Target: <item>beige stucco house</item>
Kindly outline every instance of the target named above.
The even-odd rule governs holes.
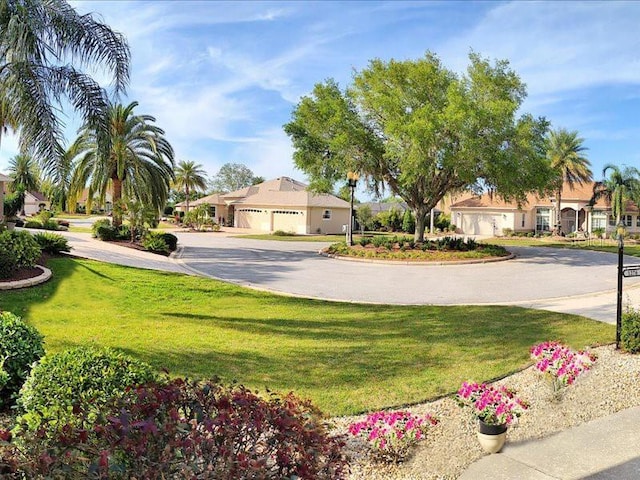
[[[38,214],[41,210],[50,210],[51,204],[50,202],[42,193],[33,191],[27,191],[25,195],[24,207],[23,208],[25,215],[34,215]]]
[[[519,206],[516,202],[506,202],[498,197],[486,194],[481,196],[473,196],[455,203],[451,205],[451,222],[457,226],[459,232],[466,234],[501,236],[506,228],[516,232],[543,232],[553,230],[556,212],[555,195],[541,197],[531,194],[527,197],[527,201]],[[561,197],[561,223],[563,233],[580,232],[592,232],[596,229],[603,229],[608,232],[615,230],[615,220],[611,214],[611,207],[605,198],[591,205],[594,183],[590,182],[583,185],[575,185],[573,190],[565,184]],[[629,233],[640,233],[640,211],[634,203],[628,201],[625,214],[622,219]]]
[[[316,194],[307,190],[307,185],[288,177],[280,177],[226,194],[215,194],[190,202],[190,207],[204,203],[210,205],[210,215],[219,222],[224,218],[226,222],[232,221],[234,227],[252,229],[267,232],[280,230],[300,234],[336,234],[343,233],[343,226],[349,223],[349,203],[332,195],[326,194]],[[183,211],[186,206],[184,202],[176,205],[176,210]]]

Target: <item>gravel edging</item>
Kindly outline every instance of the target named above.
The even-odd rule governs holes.
[[[530,403],[530,407],[520,418],[518,424],[510,427],[507,436],[507,442],[516,442],[544,437],[583,423],[640,405],[640,355],[632,355],[616,351],[614,345],[589,349],[598,356],[598,360],[590,371],[579,377],[574,385],[568,387],[558,401],[553,398],[550,387],[545,378],[531,367],[499,381],[495,384],[505,384],[516,390],[519,397]],[[347,478],[351,480],[435,480],[456,479],[474,462],[486,455],[481,449],[476,438],[476,422],[468,409],[459,408],[452,396],[407,408],[415,414],[432,413],[439,419],[440,423],[429,431],[427,439],[418,445],[413,456],[400,465],[385,465],[369,458],[367,444],[361,439],[348,436],[346,450],[351,459],[351,473]],[[364,416],[334,418],[334,430],[339,433],[346,433],[348,424],[356,420],[362,420]]]

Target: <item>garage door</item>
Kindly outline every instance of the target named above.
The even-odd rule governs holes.
[[[299,211],[279,210],[273,212],[273,231],[280,230],[285,232],[300,233],[306,233],[306,225],[303,212]]]
[[[235,221],[236,227],[268,231],[268,216],[263,210],[257,209],[252,209],[242,209],[236,210],[236,219]],[[267,229],[263,228],[265,223],[266,221]]]
[[[464,213],[462,219],[462,226],[463,233],[473,235],[490,235],[492,236],[501,234],[502,228],[502,220],[501,215],[496,215],[480,213]]]

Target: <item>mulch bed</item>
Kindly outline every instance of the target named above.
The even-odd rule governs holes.
[[[39,276],[44,272],[40,268],[34,267],[28,268],[23,268],[16,271],[12,277],[5,279],[0,279],[0,283],[3,283],[16,281],[29,279],[34,278]]]

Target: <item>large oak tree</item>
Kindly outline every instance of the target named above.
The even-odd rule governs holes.
[[[524,200],[528,192],[546,190],[551,176],[545,143],[548,121],[518,112],[527,93],[525,86],[506,61],[491,62],[472,52],[466,74],[458,75],[447,69],[434,54],[428,53],[420,60],[392,61],[373,60],[366,69],[355,74],[352,84],[345,92],[332,80],[317,84],[310,96],[303,97],[293,112],[291,121],[283,127],[294,143],[294,163],[310,177],[311,188],[317,191],[331,191],[334,184],[344,180],[349,170],[358,171],[373,191],[379,193],[386,187],[405,201],[415,214],[416,222],[415,240],[423,241],[426,215],[448,193],[466,189],[494,192],[506,199]]]

